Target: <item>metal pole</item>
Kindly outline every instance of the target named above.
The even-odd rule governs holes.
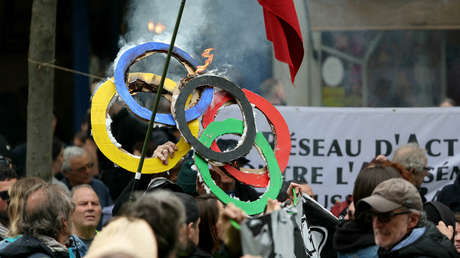
[[[136,183],[141,177],[141,173],[146,153],[147,149],[147,144],[150,139],[151,133],[153,126],[154,121],[157,111],[159,102],[163,88],[169,65],[171,57],[172,50],[173,50],[178,30],[183,12],[185,5],[186,0],[182,0],[181,3],[173,32],[171,41],[166,58],[164,67],[161,79],[154,102],[152,109],[152,115],[149,122],[147,131],[143,145],[140,159],[134,182],[132,186],[131,193],[135,190]]]

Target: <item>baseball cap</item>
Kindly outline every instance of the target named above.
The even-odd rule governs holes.
[[[414,185],[407,181],[401,178],[393,178],[382,182],[374,189],[371,196],[364,198],[360,201],[358,205],[361,206],[359,209],[365,209],[366,204],[371,207],[378,212],[382,213],[391,211],[401,207],[404,207],[408,209],[413,209],[421,211],[423,208],[422,200],[419,193]]]

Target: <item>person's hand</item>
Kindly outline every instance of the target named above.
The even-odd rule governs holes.
[[[232,203],[229,203],[223,210],[220,215],[217,225],[218,231],[218,236],[227,247],[230,253],[234,257],[241,252],[241,241],[240,234],[239,230],[232,226],[231,221],[232,220],[240,224],[247,218],[246,213],[241,209],[237,207]]]
[[[224,209],[222,215],[224,221],[228,221],[231,219],[235,220],[238,224],[241,224],[242,221],[248,217],[244,211],[236,206],[232,203],[229,203]]]
[[[169,157],[172,158],[174,157],[174,152],[178,150],[177,146],[172,142],[170,141],[158,146],[155,150],[153,154],[153,157],[157,157],[158,158],[166,165],[168,164],[168,159]]]
[[[268,214],[274,211],[282,209],[281,208],[281,201],[280,203],[277,199],[273,200],[269,198],[267,202],[267,204],[265,214]]]
[[[306,194],[313,198],[314,195],[311,187],[307,184],[299,184],[291,182],[288,188],[287,193],[290,198],[290,199],[294,199],[293,193],[293,189],[295,190],[295,194],[298,195],[299,192],[305,193]]]
[[[450,240],[451,240],[454,234],[454,229],[451,225],[447,226],[443,221],[439,221],[436,227],[437,227],[438,230]]]
[[[237,207],[232,203],[229,203],[228,205],[224,207],[223,211],[220,213],[219,218],[217,223],[218,231],[218,236],[224,243],[228,240],[228,236],[229,232],[235,230],[230,221],[231,220],[233,220],[239,224],[241,224],[242,221],[247,218],[247,216],[245,212],[241,209]]]
[[[354,203],[355,202],[351,202],[348,207],[347,213],[346,214],[344,218],[344,220],[350,220],[354,219],[355,208]]]

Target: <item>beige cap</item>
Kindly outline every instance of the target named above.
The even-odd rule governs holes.
[[[404,207],[408,209],[422,210],[423,208],[422,200],[418,191],[415,186],[406,180],[399,178],[393,178],[385,181],[379,184],[373,191],[371,196],[364,198],[360,201],[358,205],[362,206],[366,203],[372,207],[375,210],[379,212],[388,212],[401,207]]]
[[[125,217],[121,217],[111,222],[98,233],[92,242],[87,254],[84,258],[96,258],[111,254],[118,254],[122,253],[137,258],[158,258],[157,242],[154,234],[148,223],[141,219],[129,219]]]

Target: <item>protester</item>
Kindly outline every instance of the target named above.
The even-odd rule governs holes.
[[[217,226],[217,235],[221,244],[220,248],[214,253],[213,257],[240,257],[242,254],[241,239],[239,230],[230,222],[233,221],[240,225],[248,216],[243,210],[237,207],[232,203],[228,203],[219,215]]]
[[[98,197],[90,185],[84,184],[76,186],[72,190],[72,199],[75,205],[75,210],[71,218],[72,226],[72,238],[81,256],[85,255],[93,240],[97,232],[97,227],[101,218],[101,208]]]
[[[109,206],[113,204],[109,191],[102,181],[94,178],[91,174],[91,169],[94,165],[94,163],[90,161],[90,157],[85,150],[79,147],[75,146],[71,146],[64,149],[62,170],[65,177],[62,181],[68,186],[69,190],[76,186],[83,184],[89,184],[97,194],[102,208]]]
[[[45,185],[46,183],[45,181],[37,177],[26,177],[18,180],[11,186],[9,190],[10,202],[8,208],[8,214],[10,222],[9,230],[7,236],[14,239],[19,235],[23,233],[19,230],[18,226],[22,218],[23,210],[24,208],[23,201],[28,190],[38,185]],[[6,238],[7,242],[11,242],[14,240]],[[0,244],[0,249],[2,246]]]
[[[7,166],[0,166],[0,239],[2,240],[5,238],[8,231],[9,219],[7,210],[8,208],[9,195],[8,192],[11,186],[15,183],[17,179],[17,175],[14,169]]]
[[[97,234],[91,245],[85,258],[123,257],[146,258],[154,258],[158,257],[158,252],[157,241],[154,233],[147,222],[145,220],[125,217],[119,217],[109,223],[101,232]]]
[[[194,198],[187,194],[177,192],[173,194],[175,194],[182,202],[185,208],[186,220],[186,232],[180,238],[180,244],[178,250],[178,257],[212,257],[210,254],[205,252],[199,248],[198,244],[200,240],[200,229],[199,225],[201,224],[200,215],[200,211]]]
[[[455,230],[455,213],[450,210],[447,206],[439,202],[435,201],[432,201],[424,203],[424,212],[425,210],[427,220],[431,221],[437,227],[440,232],[453,242],[453,238]]]
[[[24,211],[18,225],[18,231],[23,233],[22,237],[0,250],[0,257],[8,258],[17,257],[27,257],[35,255],[35,257],[69,257],[69,249],[65,246],[71,234],[70,217],[74,209],[72,201],[69,195],[60,187],[50,184],[38,184],[33,187],[25,194],[23,202],[24,207]]]
[[[438,194],[437,196],[437,200],[442,203],[449,207],[452,211],[456,212],[460,212],[460,174],[458,174],[453,184],[451,184],[444,186]]]
[[[205,194],[200,196],[196,197],[196,202],[198,207],[200,211],[200,215],[199,236],[200,240],[198,246],[202,250],[212,255],[217,251],[218,251],[222,243],[218,236],[217,229],[217,224],[220,216],[223,211],[224,207],[222,203],[218,199],[212,195]]]
[[[210,172],[211,176],[215,182],[217,186],[227,193],[230,197],[235,197],[242,201],[254,201],[260,198],[260,194],[254,188],[239,181],[234,179],[226,170],[224,166],[219,166],[211,165]],[[233,139],[218,139],[217,144],[222,152],[229,151],[233,149],[237,146],[238,142]],[[249,160],[244,157],[242,157],[232,162],[232,165],[238,169],[249,163]],[[206,194],[204,183],[201,178],[202,177],[197,177],[196,190],[198,194]]]
[[[428,257],[457,257],[456,252],[454,247],[451,242],[436,229],[432,223],[425,221],[423,211],[423,204],[419,193],[415,186],[406,180],[399,178],[393,178],[380,183],[374,190],[371,196],[362,199],[358,204],[357,209],[370,212],[372,215],[372,224],[375,242],[379,247],[378,253],[379,257],[415,257],[419,256]]]
[[[343,222],[337,226],[333,241],[334,247],[338,254],[338,258],[345,257],[359,257],[366,258],[377,257],[377,251],[378,247],[375,245],[372,227],[372,222],[368,214],[359,210],[353,213],[350,208],[348,211],[348,216],[349,220]],[[386,161],[376,161],[369,163],[367,167],[360,171],[355,181],[353,191],[353,203],[357,203],[362,199],[371,195],[375,187],[380,183],[388,179],[401,177],[399,172]]]
[[[179,235],[181,232],[185,232],[185,210],[181,201],[171,192],[163,190],[159,190],[152,192],[143,194],[142,196],[138,195],[134,201],[126,203],[122,208],[120,216],[144,219],[150,226],[155,234],[157,241],[159,258],[172,258],[176,256],[177,246],[179,242]]]
[[[419,191],[423,182],[424,178],[428,175],[427,160],[426,153],[425,149],[421,148],[417,143],[409,143],[399,147],[394,153],[391,161],[399,164],[403,166],[409,173],[413,175],[413,180],[405,178],[414,184]],[[420,194],[424,203],[426,202],[424,194]]]

